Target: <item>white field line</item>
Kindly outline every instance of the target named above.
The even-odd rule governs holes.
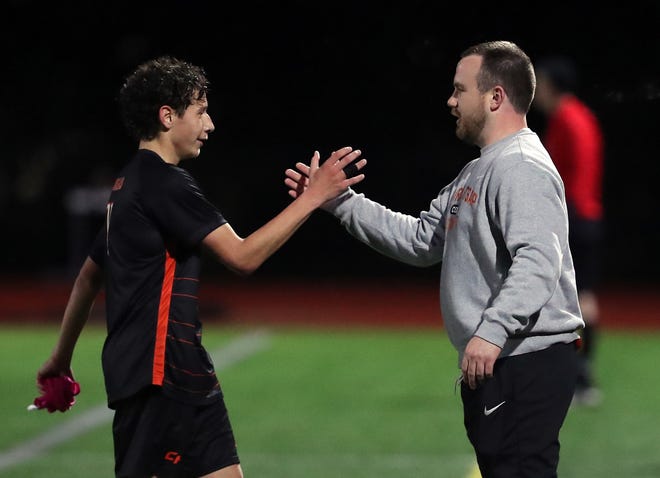
[[[36,457],[54,447],[103,424],[110,422],[114,414],[112,410],[108,409],[106,404],[102,404],[75,416],[70,420],[32,439],[0,453],[0,471],[18,465]],[[258,330],[253,332],[239,336],[211,354],[217,371],[227,368],[255,354],[269,346],[269,333]]]

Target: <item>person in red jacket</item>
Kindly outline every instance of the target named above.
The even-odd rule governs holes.
[[[602,194],[604,159],[604,140],[601,126],[595,114],[577,95],[578,78],[577,69],[571,59],[561,56],[541,58],[536,64],[537,86],[533,105],[546,117],[545,133],[542,139],[564,182],[569,216],[569,239],[575,266],[580,306],[586,326],[582,332],[581,366],[574,400],[575,404],[596,405],[601,401],[602,394],[595,384],[592,368],[599,318],[599,305],[596,293],[600,272],[600,249],[604,216]]]

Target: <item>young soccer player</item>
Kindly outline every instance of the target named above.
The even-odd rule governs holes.
[[[207,200],[193,177],[179,163],[198,157],[214,128],[209,112],[208,81],[203,68],[172,57],[160,57],[142,64],[125,80],[119,96],[125,127],[137,142],[137,151],[117,176],[107,204],[106,221],[75,281],[64,315],[59,337],[50,357],[38,371],[38,381],[71,374],[71,363],[75,345],[101,287],[105,283],[107,335],[101,355],[109,408],[115,411],[113,426],[116,477],[172,477],[241,478],[243,474],[222,391],[211,360],[202,344],[202,325],[197,311],[202,248],[206,248],[228,268],[240,274],[251,274],[282,246],[320,205],[365,178],[361,172],[348,179],[342,168],[354,163],[359,171],[367,162],[348,146],[337,150],[320,166],[318,152],[310,160],[316,174],[306,193],[246,238],[239,236],[219,210]]]

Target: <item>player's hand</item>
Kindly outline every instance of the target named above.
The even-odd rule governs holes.
[[[327,200],[334,198],[349,187],[362,181],[366,176],[359,171],[368,163],[365,158],[358,159],[361,154],[360,150],[354,150],[350,147],[345,147],[333,152],[320,166],[320,157],[318,150],[314,152],[309,165],[301,162],[296,163],[296,170],[288,168],[285,172],[285,183],[289,188],[288,194],[295,199],[301,195],[309,188],[313,188]]]
[[[50,414],[56,411],[66,412],[76,403],[75,396],[80,393],[80,385],[75,379],[72,371],[68,366],[60,365],[51,357],[40,369],[37,374],[37,385],[40,395],[28,406],[28,410],[34,410],[47,409]]]
[[[492,377],[495,362],[501,352],[501,348],[479,337],[475,336],[471,338],[466,347],[461,364],[462,377],[464,382],[468,384],[469,388],[473,390],[481,383],[488,378]]]
[[[69,361],[61,359],[58,355],[54,354],[49,357],[37,371],[37,385],[41,381],[49,377],[66,376],[71,376],[71,365]]]

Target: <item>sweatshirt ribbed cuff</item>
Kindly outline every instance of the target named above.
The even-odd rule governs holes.
[[[347,201],[355,194],[352,189],[348,188],[345,192],[342,193],[338,196],[324,203],[321,207],[321,209],[330,213],[334,215],[339,215],[341,206]]]

